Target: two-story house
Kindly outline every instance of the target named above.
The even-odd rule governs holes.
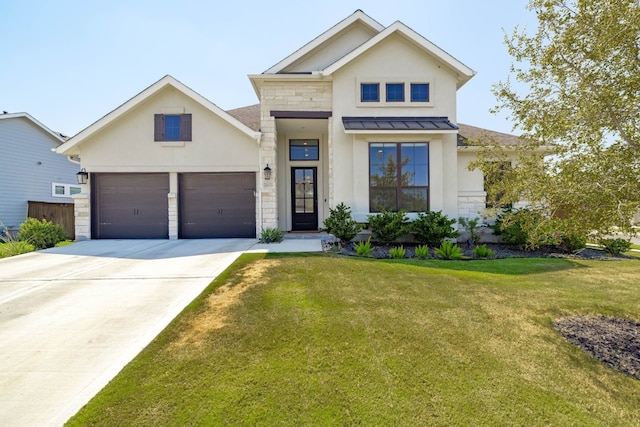
[[[342,201],[350,207],[357,220],[366,221],[367,216],[386,209],[405,209],[411,213],[439,209],[451,217],[476,216],[486,203],[481,173],[465,167],[474,156],[460,141],[456,112],[456,91],[473,77],[474,71],[399,21],[385,27],[359,10],[263,73],[248,76],[260,101],[258,105],[227,112],[169,75],[163,78],[63,144],[57,152],[79,157],[90,178],[80,194],[75,196],[76,238],[166,238],[255,237],[263,228],[277,227],[283,230],[317,230],[329,214],[329,209]]]

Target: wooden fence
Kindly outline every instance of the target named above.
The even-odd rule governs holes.
[[[69,239],[75,240],[74,203],[58,203],[40,202],[28,201],[28,217],[39,219],[45,219],[54,223],[62,226],[66,232]]]

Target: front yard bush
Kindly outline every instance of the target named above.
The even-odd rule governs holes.
[[[0,243],[0,258],[4,258],[22,254],[32,252],[36,249],[32,244],[22,241],[9,241],[5,243]]]
[[[560,243],[558,236],[563,235],[552,219],[546,217],[539,211],[527,208],[516,209],[509,208],[499,213],[493,228],[496,235],[500,235],[505,243],[516,245],[526,250],[534,250],[545,245],[556,245]]]
[[[261,232],[260,243],[278,243],[282,241],[284,237],[284,232],[274,226],[273,228],[262,229]]]
[[[450,260],[460,259],[465,258],[459,246],[450,241],[445,240],[441,243],[440,247],[435,249],[435,254],[439,257],[443,259]]]
[[[36,250],[44,249],[53,247],[58,243],[67,239],[66,233],[61,225],[52,223],[52,222],[45,219],[40,220],[33,218],[28,218],[20,227],[18,234],[18,240],[29,243],[34,246]]]
[[[430,247],[439,247],[445,238],[455,238],[459,236],[458,231],[454,229],[453,225],[457,221],[454,219],[450,219],[440,211],[418,212],[418,217],[410,225],[411,232],[418,243],[426,245]]]
[[[611,255],[618,255],[625,252],[629,251],[631,247],[631,242],[620,238],[615,238],[613,239],[601,239],[600,242],[605,252]]]
[[[371,228],[374,238],[378,241],[386,244],[391,243],[408,234],[408,218],[404,209],[397,212],[384,211],[376,215],[372,215],[368,216],[369,224]]]
[[[347,244],[361,231],[362,226],[353,219],[351,215],[350,208],[343,203],[339,203],[334,209],[330,209],[330,215],[324,222],[324,226],[321,230],[331,234],[337,238],[343,243]]]

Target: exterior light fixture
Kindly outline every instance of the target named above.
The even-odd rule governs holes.
[[[272,171],[268,164],[267,165],[263,170],[264,174],[264,179],[266,180],[270,180],[271,178],[271,173]]]
[[[89,173],[87,172],[85,168],[83,168],[76,174],[79,185],[80,184],[86,184],[88,180]]]

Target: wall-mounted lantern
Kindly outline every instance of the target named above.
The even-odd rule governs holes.
[[[89,173],[87,172],[85,168],[83,168],[75,175],[77,175],[77,179],[79,184],[86,184],[88,180]]]
[[[272,171],[268,164],[267,165],[263,170],[264,174],[264,179],[266,180],[270,180],[271,178],[271,173]]]

